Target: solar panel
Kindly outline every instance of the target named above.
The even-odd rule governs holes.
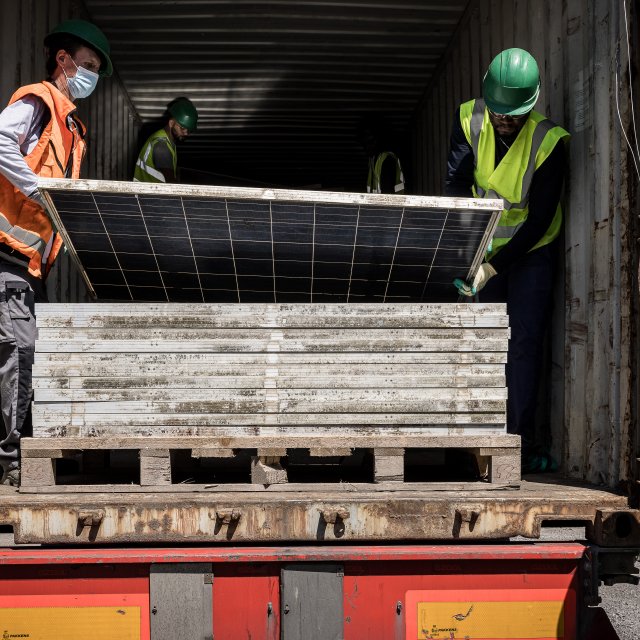
[[[478,268],[497,223],[501,201],[493,200],[300,191],[121,182],[42,179],[39,184],[51,216],[93,294],[97,299],[178,302],[366,302],[455,301],[454,277],[470,278]]]

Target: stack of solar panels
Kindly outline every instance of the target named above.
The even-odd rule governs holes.
[[[342,456],[363,448],[373,453],[375,482],[402,481],[405,449],[459,447],[491,460],[488,475],[494,483],[519,479],[518,439],[505,434],[506,393],[504,371],[509,333],[504,305],[458,304],[453,278],[471,278],[482,260],[498,220],[501,201],[82,181],[44,180],[38,183],[52,218],[97,304],[46,304],[37,309],[39,337],[34,370],[34,439],[23,443],[23,480],[40,487],[55,484],[53,460],[70,452],[122,447],[140,451],[140,484],[148,487],[172,481],[171,451],[190,448],[192,457],[237,457],[236,450],[252,451],[252,481],[258,484],[286,482],[286,471],[280,463],[290,449],[308,448],[310,457]]]
[[[506,394],[504,373],[509,331],[504,305],[474,304],[319,304],[144,304],[41,304],[37,310],[39,336],[34,369],[34,436],[179,436],[270,435],[445,434],[493,435],[505,433]]]

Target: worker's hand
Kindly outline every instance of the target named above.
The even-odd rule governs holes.
[[[464,296],[471,297],[475,294],[474,293],[470,285],[467,284],[464,280],[460,279],[456,279],[452,282],[457,289],[459,294]]]
[[[497,272],[493,266],[490,263],[486,262],[481,264],[476,275],[473,280],[472,287],[474,294],[480,291],[487,283],[493,276],[497,275]]]
[[[482,289],[493,276],[497,275],[497,272],[491,264],[484,262],[479,268],[471,284],[468,283],[460,279],[455,279],[454,284],[458,290],[459,294],[469,297],[473,296]]]

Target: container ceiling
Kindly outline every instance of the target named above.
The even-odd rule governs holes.
[[[179,148],[179,165],[203,171],[284,186],[314,186],[361,191],[366,184],[366,158],[356,139],[356,123],[364,112],[382,112],[393,124],[399,140],[403,140],[406,126],[464,11],[468,0],[451,0],[447,2],[371,0],[283,0],[277,1],[219,0],[169,1],[133,0],[85,0],[92,19],[105,31],[111,42],[114,63],[140,116],[147,122],[160,117],[168,101],[181,94],[191,98],[200,112],[199,130]],[[233,180],[190,172],[183,175],[189,181],[235,184]]]

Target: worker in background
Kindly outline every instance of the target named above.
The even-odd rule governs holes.
[[[3,427],[0,431],[0,463],[3,472],[1,484],[19,485],[20,449],[21,432],[29,413],[32,394],[31,376],[36,336],[34,302],[46,300],[44,281],[62,246],[62,241],[52,226],[37,188],[38,177],[55,178],[78,178],[85,150],[85,127],[76,114],[76,100],[88,97],[94,90],[100,77],[110,76],[112,72],[109,43],[104,35],[94,24],[81,20],[70,20],[60,24],[44,39],[47,80],[18,89],[0,115],[0,399]]]
[[[368,157],[367,193],[388,193],[403,194],[405,189],[404,177],[399,157],[392,149],[395,148],[391,127],[385,118],[379,114],[368,114],[362,117],[358,125],[358,138]]]
[[[148,138],[142,148],[137,161],[134,174],[134,181],[147,182],[164,182],[173,183],[177,182],[177,157],[176,142],[181,142],[197,129],[198,113],[192,102],[187,97],[178,97],[167,106],[166,125],[154,133]]]
[[[503,199],[504,207],[497,228],[483,262],[472,282],[454,281],[459,293],[465,296],[479,295],[481,302],[507,302],[511,333],[506,371],[508,391],[507,430],[522,437],[524,472],[554,471],[557,466],[546,447],[535,447],[535,416],[545,334],[550,315],[554,270],[554,243],[560,232],[562,221],[561,196],[565,174],[565,143],[570,136],[567,132],[533,109],[540,92],[539,70],[535,59],[526,51],[516,48],[503,51],[492,60],[483,82],[483,98],[461,104],[455,116],[447,168],[445,195]]]

